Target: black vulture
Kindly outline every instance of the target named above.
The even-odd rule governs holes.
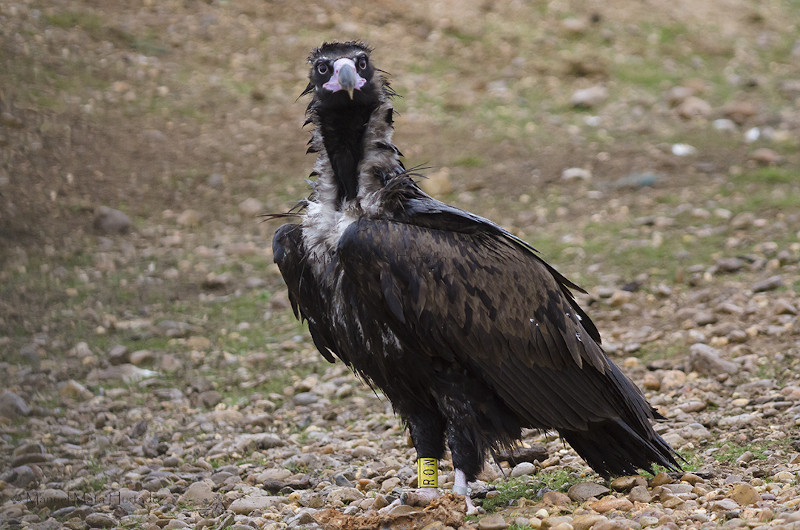
[[[605,477],[653,469],[653,464],[679,470],[675,451],[654,431],[649,420],[659,417],[640,391],[602,351],[600,333],[570,292],[582,290],[541,259],[533,247],[487,219],[436,200],[423,192],[400,160],[402,155],[392,142],[393,124],[392,90],[383,72],[372,65],[371,50],[362,42],[325,43],[310,54],[310,81],[303,94],[311,94],[306,123],[314,126],[308,152],[317,153],[310,198],[300,203],[300,224],[285,224],[274,233],[273,254],[285,281],[296,317],[306,320],[315,346],[329,362],[340,359],[371,386],[381,390],[408,428],[417,453],[421,492],[435,484],[435,466],[449,445],[455,472],[455,492],[467,495],[467,485],[482,468],[487,452],[515,445],[523,428],[556,430],[596,472]]]

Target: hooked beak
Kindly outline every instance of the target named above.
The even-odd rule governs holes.
[[[350,99],[352,100],[354,96],[354,90],[360,90],[367,81],[356,73],[355,64],[353,60],[348,58],[341,58],[334,62],[334,71],[329,81],[323,84],[324,88],[333,92],[344,90],[348,93]]]

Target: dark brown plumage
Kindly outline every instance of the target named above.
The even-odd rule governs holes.
[[[326,44],[311,54],[309,121],[315,126],[310,149],[318,153],[313,194],[306,202],[301,224],[284,225],[274,234],[274,255],[285,280],[297,315],[307,320],[314,343],[327,360],[341,359],[373,387],[380,388],[409,427],[419,457],[442,458],[447,440],[457,472],[456,489],[463,493],[458,474],[471,481],[482,466],[487,451],[516,442],[523,428],[556,429],[600,475],[627,474],[656,464],[678,469],[673,450],[649,425],[656,414],[633,383],[622,374],[601,349],[599,332],[569,291],[579,289],[542,260],[531,246],[485,219],[433,199],[420,190],[399,160],[399,152],[392,144],[391,90],[370,63],[370,51],[360,43]]]

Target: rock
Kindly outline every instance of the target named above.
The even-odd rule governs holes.
[[[121,211],[102,205],[95,209],[94,216],[93,225],[96,230],[103,234],[111,235],[128,233],[131,229],[132,223],[129,217]]]
[[[115,365],[125,364],[130,362],[130,353],[127,347],[123,345],[114,345],[108,353],[107,359],[110,364]]]
[[[736,102],[731,102],[723,106],[721,110],[724,116],[729,119],[740,125],[744,123],[750,118],[758,114],[758,110],[753,103],[742,101],[734,101]]]
[[[293,395],[293,400],[296,405],[305,406],[310,405],[316,403],[319,399],[316,393],[312,392],[301,392]]]
[[[478,523],[477,529],[481,530],[501,530],[505,529],[509,526],[501,514],[496,513],[482,518]]]
[[[718,322],[718,318],[713,312],[701,310],[694,314],[694,319],[696,326],[704,326]]]
[[[648,482],[651,487],[662,486],[668,484],[673,483],[673,479],[666,473],[662,471],[657,474]]]
[[[586,181],[592,179],[592,174],[590,170],[576,167],[574,167],[563,170],[561,176],[563,180],[582,180]]]
[[[564,515],[559,516],[558,515],[546,517],[542,522],[541,528],[545,529],[556,530],[570,530],[573,517]]]
[[[622,476],[614,478],[611,483],[611,489],[618,491],[625,492],[630,491],[634,487],[638,485],[645,486],[647,485],[647,481],[645,477],[638,475],[633,475],[631,476]]]
[[[529,462],[521,462],[515,466],[511,472],[511,477],[514,478],[526,475],[534,474],[536,471],[536,466]]]
[[[180,502],[182,502],[193,505],[205,505],[211,502],[216,496],[216,495],[212,489],[212,485],[205,481],[200,481],[191,484],[179,498]]]
[[[751,413],[746,413],[738,415],[721,417],[718,422],[718,426],[722,428],[728,428],[733,427],[737,428],[751,426],[757,422],[757,416]]]
[[[261,213],[263,213],[264,209],[263,203],[259,200],[251,197],[246,199],[239,203],[238,207],[241,214],[247,216],[255,216]]]
[[[150,350],[138,350],[129,354],[129,362],[134,365],[139,366],[145,364],[152,364],[155,358],[154,353]]]
[[[660,381],[656,375],[651,372],[647,372],[643,379],[643,387],[648,390],[659,390],[661,386]]]
[[[206,180],[206,184],[210,187],[216,189],[221,189],[224,185],[225,181],[225,177],[221,174],[217,173],[211,173]]]
[[[331,491],[327,496],[327,501],[335,505],[346,504],[353,501],[362,499],[365,497],[363,493],[356,488],[349,488],[345,487],[343,488],[338,488]]]
[[[117,526],[117,521],[111,516],[107,514],[101,513],[92,513],[87,515],[84,521],[89,527],[98,528],[112,528]]]
[[[603,485],[591,482],[584,482],[573,485],[569,488],[568,493],[569,498],[576,502],[581,503],[592,497],[599,497],[608,493],[610,490]]]
[[[663,389],[676,389],[682,387],[686,382],[686,373],[680,370],[665,370],[661,377],[660,386]]]
[[[208,408],[212,408],[222,401],[223,397],[221,393],[215,390],[209,390],[204,392],[203,392],[198,395],[198,401],[203,407]]]
[[[742,506],[750,505],[754,505],[761,501],[762,499],[761,495],[749,484],[742,483],[735,485],[731,492],[729,493],[729,497]]]
[[[59,389],[59,395],[63,398],[78,401],[85,401],[93,397],[93,393],[80,383],[74,380],[69,380],[62,384]]]
[[[13,419],[22,416],[28,416],[31,414],[32,410],[25,400],[13,392],[5,391],[0,397],[0,416],[5,416],[6,418]]]
[[[632,509],[633,505],[631,501],[623,496],[619,498],[609,495],[591,504],[591,508],[601,514],[606,513],[613,510],[628,511]]]
[[[289,501],[287,497],[258,494],[251,494],[233,501],[228,508],[232,513],[243,515],[247,515],[256,510],[265,510],[271,508],[276,508],[281,506]]]
[[[176,222],[180,225],[186,227],[195,227],[199,225],[202,219],[202,215],[198,211],[191,209],[186,209],[176,218]]]
[[[567,506],[571,504],[571,500],[569,496],[561,492],[555,491],[547,491],[542,497],[542,502],[549,505],[554,506]]]
[[[676,107],[675,111],[682,119],[690,120],[700,118],[708,118],[712,112],[712,107],[708,102],[696,96],[690,96],[686,98]]]
[[[732,511],[737,510],[740,508],[739,504],[735,501],[731,499],[726,498],[713,502],[710,507],[712,511]]]
[[[609,93],[608,89],[601,85],[597,85],[574,92],[571,98],[571,103],[574,107],[591,108],[596,106],[602,103],[608,99]]]
[[[727,258],[722,258],[718,259],[715,263],[717,270],[727,273],[733,273],[738,271],[746,267],[747,263],[743,259],[735,257],[731,257]]]
[[[86,379],[91,382],[106,382],[116,380],[121,380],[127,383],[134,383],[149,378],[157,376],[158,372],[146,369],[139,368],[131,364],[121,364],[123,365],[110,366],[104,369],[96,369],[91,371]]]
[[[716,376],[723,373],[730,374],[736,374],[740,369],[740,365],[734,362],[722,359],[719,351],[712,347],[701,343],[690,346],[689,365],[690,369],[706,376]]]
[[[651,502],[652,498],[646,487],[642,485],[636,485],[629,491],[628,497],[632,502],[636,502],[647,503]]]
[[[762,147],[753,151],[749,156],[750,159],[760,165],[767,166],[772,166],[781,164],[784,158],[772,149]]]
[[[757,282],[753,284],[752,289],[755,292],[762,292],[774,290],[784,285],[783,280],[781,276],[773,276],[766,279]]]
[[[27,489],[34,485],[38,479],[37,475],[31,467],[27,465],[22,465],[11,469],[11,473],[7,476],[4,472],[4,480],[6,480],[18,488]]]
[[[574,530],[588,530],[598,523],[602,523],[609,520],[605,516],[596,514],[582,514],[575,517],[571,522],[571,524]]]

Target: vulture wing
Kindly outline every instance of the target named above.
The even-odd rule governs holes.
[[[636,387],[607,359],[600,345],[597,330],[573,299],[568,287],[575,287],[537,256],[531,247],[487,220],[430,199],[425,209],[419,204],[406,211],[404,222],[364,217],[350,225],[343,235],[337,253],[345,277],[352,282],[359,298],[373,310],[377,321],[387,322],[402,344],[434,362],[455,363],[489,387],[520,419],[533,427],[583,432],[602,422],[621,423],[639,433],[653,433],[648,421],[654,412]]]

